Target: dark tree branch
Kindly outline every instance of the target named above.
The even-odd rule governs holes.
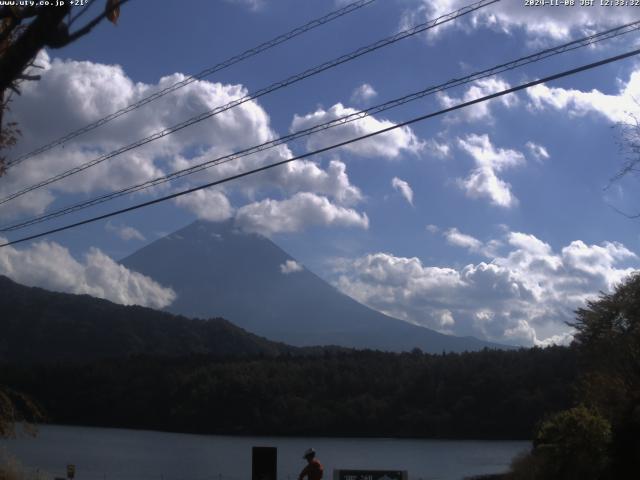
[[[3,6],[5,7],[0,8],[0,18],[12,18],[20,20],[36,16],[38,14],[38,10],[35,6],[17,7]]]
[[[129,0],[122,0],[111,3],[101,14],[70,35],[67,25],[64,21],[65,16],[70,13],[71,7],[67,5],[54,7],[42,7],[38,9],[34,19],[25,29],[23,33],[12,43],[8,46],[0,57],[0,92],[8,89],[15,82],[37,54],[43,47],[60,48],[67,45],[89,33],[97,25]],[[0,18],[4,14],[16,16],[6,7],[0,10]],[[23,13],[32,17],[34,12],[30,10]],[[21,12],[21,18],[25,18]]]
[[[41,76],[39,75],[35,75],[21,74],[18,78],[18,80],[23,80],[36,81],[41,79]]]
[[[53,36],[51,32],[58,32],[63,20],[71,7],[68,6],[53,7],[43,8],[40,12],[22,34],[5,51],[0,60],[0,91],[3,91],[10,87],[41,49],[48,44]]]
[[[24,19],[36,16],[38,14],[38,10],[34,7],[24,7],[19,9],[16,7],[12,8],[6,6],[0,9],[0,18],[3,22],[2,27],[2,31],[0,31],[0,46],[4,42],[10,39],[11,35],[22,22]]]

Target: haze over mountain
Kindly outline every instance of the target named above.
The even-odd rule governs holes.
[[[457,337],[446,335],[390,317],[364,306],[341,292],[302,266],[269,239],[258,234],[244,233],[234,229],[232,222],[214,223],[198,221],[178,231],[154,242],[121,261],[127,267],[150,277],[175,291],[178,298],[165,310],[190,317],[208,318],[214,316],[224,317],[233,323],[256,334],[297,346],[330,345],[398,351],[419,348],[426,352],[478,350],[484,348],[507,348],[471,337]]]

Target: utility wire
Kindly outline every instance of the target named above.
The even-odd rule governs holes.
[[[4,204],[25,194],[53,183],[85,170],[109,159],[174,133],[223,112],[298,82],[302,80],[355,59],[361,56],[455,19],[492,4],[499,2],[501,0],[480,0],[480,1],[434,19],[420,24],[379,41],[332,60],[276,83],[224,105],[208,111],[128,145],[103,155],[97,158],[4,197],[0,201],[0,205]]]
[[[14,231],[87,208],[189,175],[247,156],[255,154],[312,134],[359,120],[423,98],[427,96],[511,70],[557,55],[636,31],[640,30],[640,21],[636,21],[557,46],[459,78],[455,78],[439,85],[433,86],[336,119],[301,130],[279,138],[210,160],[137,184],[62,208],[55,211],[12,224],[0,227],[0,232]]]
[[[319,149],[253,169],[248,171],[158,198],[77,222],[0,244],[0,248],[39,238],[50,234],[56,233],[132,211],[153,205],[191,193],[235,180],[288,163],[332,150],[413,124],[460,109],[532,87],[537,85],[569,76],[640,54],[640,48],[631,51],[545,77],[541,79],[529,82],[444,109],[417,117],[407,121]]]
[[[328,14],[322,17],[313,20],[286,33],[276,37],[244,52],[188,77],[123,108],[87,125],[36,149],[22,155],[7,163],[7,169],[19,164],[25,160],[45,152],[70,140],[93,130],[109,122],[190,84],[279,45],[307,32],[370,4],[377,0],[358,0]],[[89,8],[85,7],[72,21],[84,13]]]

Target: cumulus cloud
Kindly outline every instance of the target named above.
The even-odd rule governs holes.
[[[537,43],[570,38],[572,33],[585,33],[605,27],[623,24],[635,20],[637,13],[632,6],[614,7],[595,5],[588,7],[579,6],[576,0],[576,5],[556,8],[548,7],[526,7],[519,1],[503,1],[477,11],[465,20],[450,23],[432,31],[429,37],[434,38],[451,28],[464,28],[468,30],[476,28],[489,28],[507,33],[517,30],[523,30],[533,42]],[[417,7],[406,12],[403,23],[412,24],[427,18],[434,18],[462,7],[469,3],[464,0],[421,0]]]
[[[139,273],[131,271],[116,262],[97,248],[91,248],[84,256],[82,261],[76,260],[67,249],[54,242],[38,242],[25,249],[18,249],[11,247],[3,247],[0,251],[0,274],[7,276],[19,283],[67,293],[90,295],[126,305],[134,304],[156,308],[164,308],[175,300],[177,294],[170,288],[165,288],[150,278]]]
[[[185,78],[178,73],[162,78],[156,84],[134,83],[119,66],[82,61],[52,59],[43,53],[36,62],[45,66],[39,82],[26,82],[20,97],[12,104],[11,119],[18,122],[23,133],[10,158],[40,146],[45,142],[63,135]],[[259,143],[270,139],[273,135],[269,127],[269,117],[256,102],[248,102],[201,123],[111,159],[39,191],[38,195],[27,194],[0,213],[6,216],[15,213],[40,213],[57,197],[72,193],[94,193],[114,190],[164,174],[174,165],[174,158],[193,157],[205,152],[211,156],[228,153],[245,146],[248,141]],[[0,186],[0,195],[8,194],[94,159],[105,153],[171,126],[177,122],[242,97],[247,93],[243,86],[197,81],[161,99],[120,118],[94,131],[67,142],[63,149],[55,148],[11,169]],[[39,168],[32,168],[35,160]]]
[[[302,265],[297,262],[293,260],[287,260],[286,262],[280,265],[280,269],[281,273],[286,275],[289,274],[302,271],[303,269]]]
[[[525,144],[530,153],[535,159],[540,161],[549,159],[550,156],[546,148],[543,146],[530,141]]]
[[[442,234],[448,244],[465,249],[471,253],[478,254],[491,259],[499,255],[498,253],[504,245],[504,242],[498,239],[492,239],[485,243],[473,236],[461,232],[461,231],[454,227],[442,232]]]
[[[83,172],[19,198],[10,205],[0,207],[0,216],[7,219],[17,216],[43,213],[55,200],[62,202],[78,194],[94,195],[116,190],[243,149],[275,139],[277,135],[271,128],[268,113],[256,102],[252,100],[191,127],[104,162]],[[52,59],[43,51],[35,63],[43,66],[41,82],[26,82],[21,96],[12,104],[12,119],[18,122],[23,132],[19,143],[9,156],[14,157],[98,119],[186,78],[179,73],[164,77],[154,84],[135,82],[119,66],[83,61]],[[102,154],[174,125],[178,122],[245,96],[248,91],[241,85],[230,85],[198,80],[173,93],[66,143],[64,149],[56,148],[11,169],[0,186],[0,196],[4,196],[98,157]],[[251,202],[277,192],[288,196],[303,191],[325,196],[340,205],[353,205],[362,200],[362,192],[350,182],[344,163],[335,158],[325,165],[309,160],[293,162],[231,184],[223,190],[200,191],[176,200],[175,204],[206,220],[219,221],[230,217],[235,212],[226,195],[239,191]],[[267,151],[233,160],[173,182],[172,188],[179,189],[217,180],[290,157],[292,153],[285,144]],[[165,185],[155,187],[151,192],[170,188]],[[149,195],[147,190],[136,195]],[[39,168],[31,167],[36,160]]]
[[[235,224],[244,231],[260,233],[268,236],[279,232],[297,232],[311,226],[333,226],[362,228],[367,229],[369,225],[369,219],[365,213],[360,213],[353,209],[347,208],[333,204],[328,198],[307,192],[302,192],[284,200],[267,199],[243,206],[236,211]]]
[[[329,196],[337,202],[344,205],[353,205],[359,203],[363,198],[362,191],[351,183],[347,174],[345,163],[337,159],[332,159],[326,169],[320,168],[316,163],[308,161],[298,161],[289,163],[279,168],[280,172],[275,172],[272,181],[275,186],[288,193],[295,193],[301,190]]]
[[[369,83],[364,83],[358,87],[354,90],[351,96],[351,102],[361,105],[366,105],[379,94],[375,90]]]
[[[480,98],[510,88],[510,84],[504,80],[497,77],[482,79],[475,82],[464,92],[461,98],[452,97],[445,93],[439,94],[437,98],[443,108],[448,108]],[[518,104],[518,97],[514,94],[509,94],[490,101],[485,101],[465,108],[457,113],[451,114],[447,117],[450,121],[456,121],[465,120],[471,122],[482,120],[489,122],[493,121],[491,110],[491,105],[499,104],[505,107],[509,108]]]
[[[458,182],[458,184],[467,194],[470,198],[489,198],[492,204],[501,207],[510,208],[518,204],[517,199],[511,192],[511,185],[503,181],[496,175],[495,171],[487,167],[480,167],[473,170],[468,177]]]
[[[509,209],[517,204],[517,200],[511,191],[511,186],[497,176],[499,172],[525,163],[525,157],[521,152],[514,150],[497,148],[493,146],[488,136],[472,134],[463,139],[458,139],[458,146],[465,152],[473,158],[476,165],[467,178],[459,180],[458,184],[470,198],[488,198],[493,205]]]
[[[596,297],[600,291],[609,291],[634,271],[631,265],[639,266],[638,257],[623,245],[606,241],[600,245],[590,245],[578,240],[556,251],[548,244],[533,235],[517,232],[506,232],[504,238],[491,240],[503,245],[504,254],[494,254],[490,261],[458,267],[427,266],[418,258],[397,257],[389,253],[375,253],[354,259],[341,259],[337,264],[335,285],[347,294],[375,309],[410,322],[461,335],[474,335],[497,341],[526,345],[566,344],[571,338],[571,332],[564,322],[572,320],[574,309],[583,305],[587,299]],[[462,234],[455,228],[444,232],[448,242],[466,248],[486,251],[484,243],[471,236]]]
[[[479,251],[483,247],[483,243],[476,238],[470,235],[465,234],[461,232],[456,228],[451,228],[444,232],[444,235],[448,243],[455,246],[462,247],[471,251]]]
[[[207,189],[196,191],[187,195],[176,198],[175,203],[193,212],[200,219],[216,222],[222,221],[231,218],[233,214],[233,209],[229,201],[223,192],[217,190]]]
[[[392,187],[399,192],[405,199],[409,204],[413,206],[413,199],[414,193],[409,183],[397,177],[394,177],[391,182]]]
[[[638,103],[640,96],[640,68],[633,71],[626,83],[618,78],[618,82],[621,86],[616,94],[607,94],[595,89],[584,91],[576,89],[567,89],[559,87],[549,87],[543,84],[531,88],[527,90],[530,101],[530,107],[535,110],[544,110],[548,109],[561,111],[572,117],[580,117],[591,113],[603,117],[612,123],[629,122],[631,118],[630,113],[637,114],[640,110]]]
[[[118,225],[110,221],[105,224],[105,230],[113,233],[121,239],[125,241],[136,240],[142,241],[146,240],[145,236],[138,230],[133,227],[122,224]]]
[[[409,127],[403,127],[398,129],[347,145],[343,149],[353,154],[368,157],[380,157],[388,159],[397,159],[405,152],[416,153],[422,149],[424,145],[415,135]],[[323,131],[308,138],[306,146],[308,150],[315,150],[345,141],[395,125],[392,121],[378,119],[372,116],[368,116],[358,120]],[[344,106],[340,102],[327,110],[321,109],[303,116],[295,115],[291,125],[291,131],[297,131],[328,122],[347,115],[357,113],[358,110]]]

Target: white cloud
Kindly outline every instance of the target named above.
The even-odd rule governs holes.
[[[434,234],[438,233],[440,230],[440,228],[436,225],[432,224],[428,224],[425,228],[429,233]]]
[[[280,265],[280,269],[281,273],[286,275],[289,274],[302,271],[303,269],[302,265],[301,265],[297,262],[293,260],[287,260],[286,262]]]
[[[185,78],[179,73],[161,78],[157,84],[134,83],[119,66],[80,61],[55,59],[50,61],[44,52],[36,62],[46,65],[39,82],[26,82],[21,95],[12,104],[11,119],[18,122],[23,133],[10,158],[40,146],[45,142],[61,136]],[[273,137],[267,113],[255,102],[248,102],[208,120],[116,157],[40,190],[37,195],[28,194],[0,212],[5,217],[21,213],[40,214],[55,198],[71,193],[95,194],[114,190],[164,174],[175,165],[174,158],[193,158],[206,151],[209,158],[245,147],[247,143],[261,143]],[[0,195],[4,196],[94,159],[105,153],[171,126],[179,119],[188,118],[246,95],[246,91],[241,85],[226,85],[204,81],[197,81],[93,131],[67,142],[63,148],[55,148],[10,169],[0,186]]]
[[[379,94],[375,90],[369,83],[364,83],[354,90],[351,96],[351,102],[361,105],[366,105]]]
[[[228,3],[237,4],[242,6],[252,11],[257,11],[265,7],[265,0],[224,0]]]
[[[125,305],[135,304],[155,308],[163,308],[172,303],[177,296],[171,288],[166,288],[146,276],[129,270],[125,267],[118,264],[98,249],[92,247],[84,256],[83,261],[78,261],[72,257],[67,249],[54,242],[37,242],[24,249],[18,249],[11,247],[0,248],[0,274],[8,276],[18,283],[63,292],[77,294],[87,294]]]
[[[496,3],[480,10],[461,21],[453,22],[431,31],[430,37],[435,38],[447,29],[458,28],[472,29],[482,27],[509,33],[517,29],[523,30],[531,40],[537,43],[546,43],[550,40],[568,39],[573,33],[588,33],[606,26],[620,25],[635,20],[638,10],[632,6],[612,7],[599,5],[597,0],[593,6],[580,6],[578,0],[574,6],[551,7],[526,7],[523,2],[510,0]],[[418,7],[406,13],[404,23],[413,23],[445,14],[469,4],[466,0],[421,0]]]
[[[109,232],[116,234],[119,238],[125,241],[136,240],[142,241],[146,240],[145,236],[138,230],[133,227],[125,225],[118,225],[108,221],[105,225],[105,230]]]
[[[490,261],[453,268],[424,265],[420,259],[400,257],[387,253],[375,253],[354,259],[341,259],[337,264],[337,276],[335,285],[347,294],[377,310],[417,324],[461,335],[474,335],[498,341],[528,345],[566,344],[571,339],[571,330],[564,322],[574,319],[573,311],[588,299],[596,297],[600,291],[609,291],[634,271],[631,265],[639,266],[638,257],[621,244],[608,242],[598,245],[588,245],[578,239],[556,252],[551,246],[532,235],[516,232],[507,232],[503,239],[495,239],[491,242],[505,243],[505,254],[493,256]],[[486,245],[470,235],[461,234],[456,228],[444,232],[447,242],[466,248],[487,252]]]
[[[467,178],[458,181],[459,186],[472,198],[488,198],[493,205],[509,209],[517,204],[517,200],[511,191],[511,186],[498,177],[496,173],[525,163],[525,157],[521,152],[509,149],[495,148],[487,135],[478,135],[472,134],[463,139],[458,139],[458,146],[475,160],[476,166]]]
[[[475,252],[479,251],[483,246],[482,242],[474,237],[470,235],[464,234],[456,228],[451,228],[444,232],[444,235],[448,243],[452,245],[461,247],[469,250]]]
[[[510,208],[518,204],[517,198],[511,192],[511,185],[498,178],[494,171],[487,167],[478,167],[472,171],[468,177],[462,180],[459,180],[458,184],[467,194],[470,198],[489,198],[492,204],[504,208]]]
[[[175,203],[189,210],[196,215],[200,219],[216,222],[226,220],[232,217],[233,213],[233,209],[229,201],[223,192],[216,190],[208,189],[204,189],[193,192],[187,195],[176,198]]]
[[[392,187],[399,192],[405,199],[409,204],[413,206],[413,199],[414,193],[409,183],[396,177],[394,177],[391,182]]]
[[[630,113],[637,114],[640,110],[638,103],[640,96],[640,68],[631,73],[628,82],[617,79],[620,86],[617,94],[606,94],[596,89],[585,91],[574,89],[567,89],[559,87],[549,87],[544,84],[535,86],[527,90],[530,101],[530,107],[535,110],[542,110],[549,109],[561,111],[572,117],[578,117],[593,113],[601,116],[614,123],[631,121]]]
[[[7,219],[20,215],[40,214],[56,200],[63,203],[70,194],[102,194],[159,176],[275,139],[278,135],[271,129],[269,116],[257,102],[250,101],[202,122],[102,163],[81,173],[26,195],[0,208],[0,216]],[[41,81],[25,83],[22,94],[12,105],[12,120],[19,122],[23,135],[11,158],[43,144],[184,79],[185,75],[178,73],[162,78],[155,84],[135,83],[119,66],[69,60],[52,59],[43,51],[36,63],[43,65]],[[66,143],[63,148],[56,148],[11,169],[0,185],[1,197],[93,159],[104,153],[174,125],[177,121],[191,117],[245,96],[248,92],[243,86],[197,81],[175,92]],[[227,197],[231,192],[240,191],[252,202],[275,192],[288,195],[304,191],[328,197],[340,205],[353,205],[362,200],[362,192],[350,182],[345,164],[336,158],[325,166],[310,160],[297,161],[230,184],[223,190],[200,191],[176,200],[175,204],[188,210],[203,219],[215,221],[229,218],[234,210]],[[219,179],[291,157],[291,152],[285,144],[270,150],[233,160],[163,186],[153,187],[165,191],[171,188],[176,190]],[[149,195],[148,190],[136,195]]]
[[[417,153],[425,146],[417,138],[409,127],[403,127],[398,129],[347,145],[341,148],[353,154],[368,157],[380,157],[388,159],[395,159],[400,157],[403,152]],[[392,126],[393,122],[386,120],[380,120],[372,116],[368,116],[361,119],[317,133],[309,137],[306,145],[308,150],[315,150],[345,141]],[[347,115],[357,113],[358,110],[344,106],[339,103],[327,110],[319,109],[312,113],[302,116],[295,115],[291,125],[291,131],[297,131],[328,122]]]
[[[532,156],[537,160],[546,160],[550,158],[550,156],[547,150],[544,146],[537,144],[531,141],[526,143],[526,146]]]
[[[573,241],[569,246],[562,248],[562,255],[566,268],[581,274],[604,279],[608,290],[621,282],[628,272],[612,269],[611,266],[616,263],[632,258],[636,258],[636,255],[621,244],[617,243],[606,242],[599,246],[596,245],[588,246],[583,241]]]
[[[564,346],[570,345],[573,340],[574,336],[571,332],[565,332],[561,334],[554,335],[543,340],[538,340],[535,344],[541,347],[547,347],[555,345]]]
[[[439,94],[437,97],[442,107],[448,108],[496,93],[511,87],[509,83],[497,77],[483,79],[476,81],[466,90],[461,98],[452,97],[444,93]],[[510,108],[518,104],[518,97],[513,94],[508,94],[493,100],[481,102],[463,109],[457,113],[447,115],[448,121],[464,120],[471,122],[476,122],[482,120],[486,122],[492,122],[491,105],[500,104],[505,107]]]
[[[437,141],[433,139],[428,139],[430,140],[425,141],[425,147],[427,151],[437,158],[445,159],[450,156],[451,151],[450,146],[446,143],[442,143]]]
[[[285,192],[294,193],[302,190],[329,196],[339,203],[346,205],[353,205],[359,202],[364,198],[359,188],[351,184],[346,171],[346,165],[338,159],[330,160],[327,169],[320,168],[316,163],[309,161],[298,161],[290,163],[278,168],[278,172],[274,174],[273,183]]]
[[[334,226],[362,228],[367,229],[370,221],[365,213],[359,213],[355,210],[335,205],[325,197],[307,192],[302,192],[284,200],[267,199],[244,206],[237,210],[235,221],[236,225],[243,230],[268,235],[283,232],[297,232],[311,226]]]

